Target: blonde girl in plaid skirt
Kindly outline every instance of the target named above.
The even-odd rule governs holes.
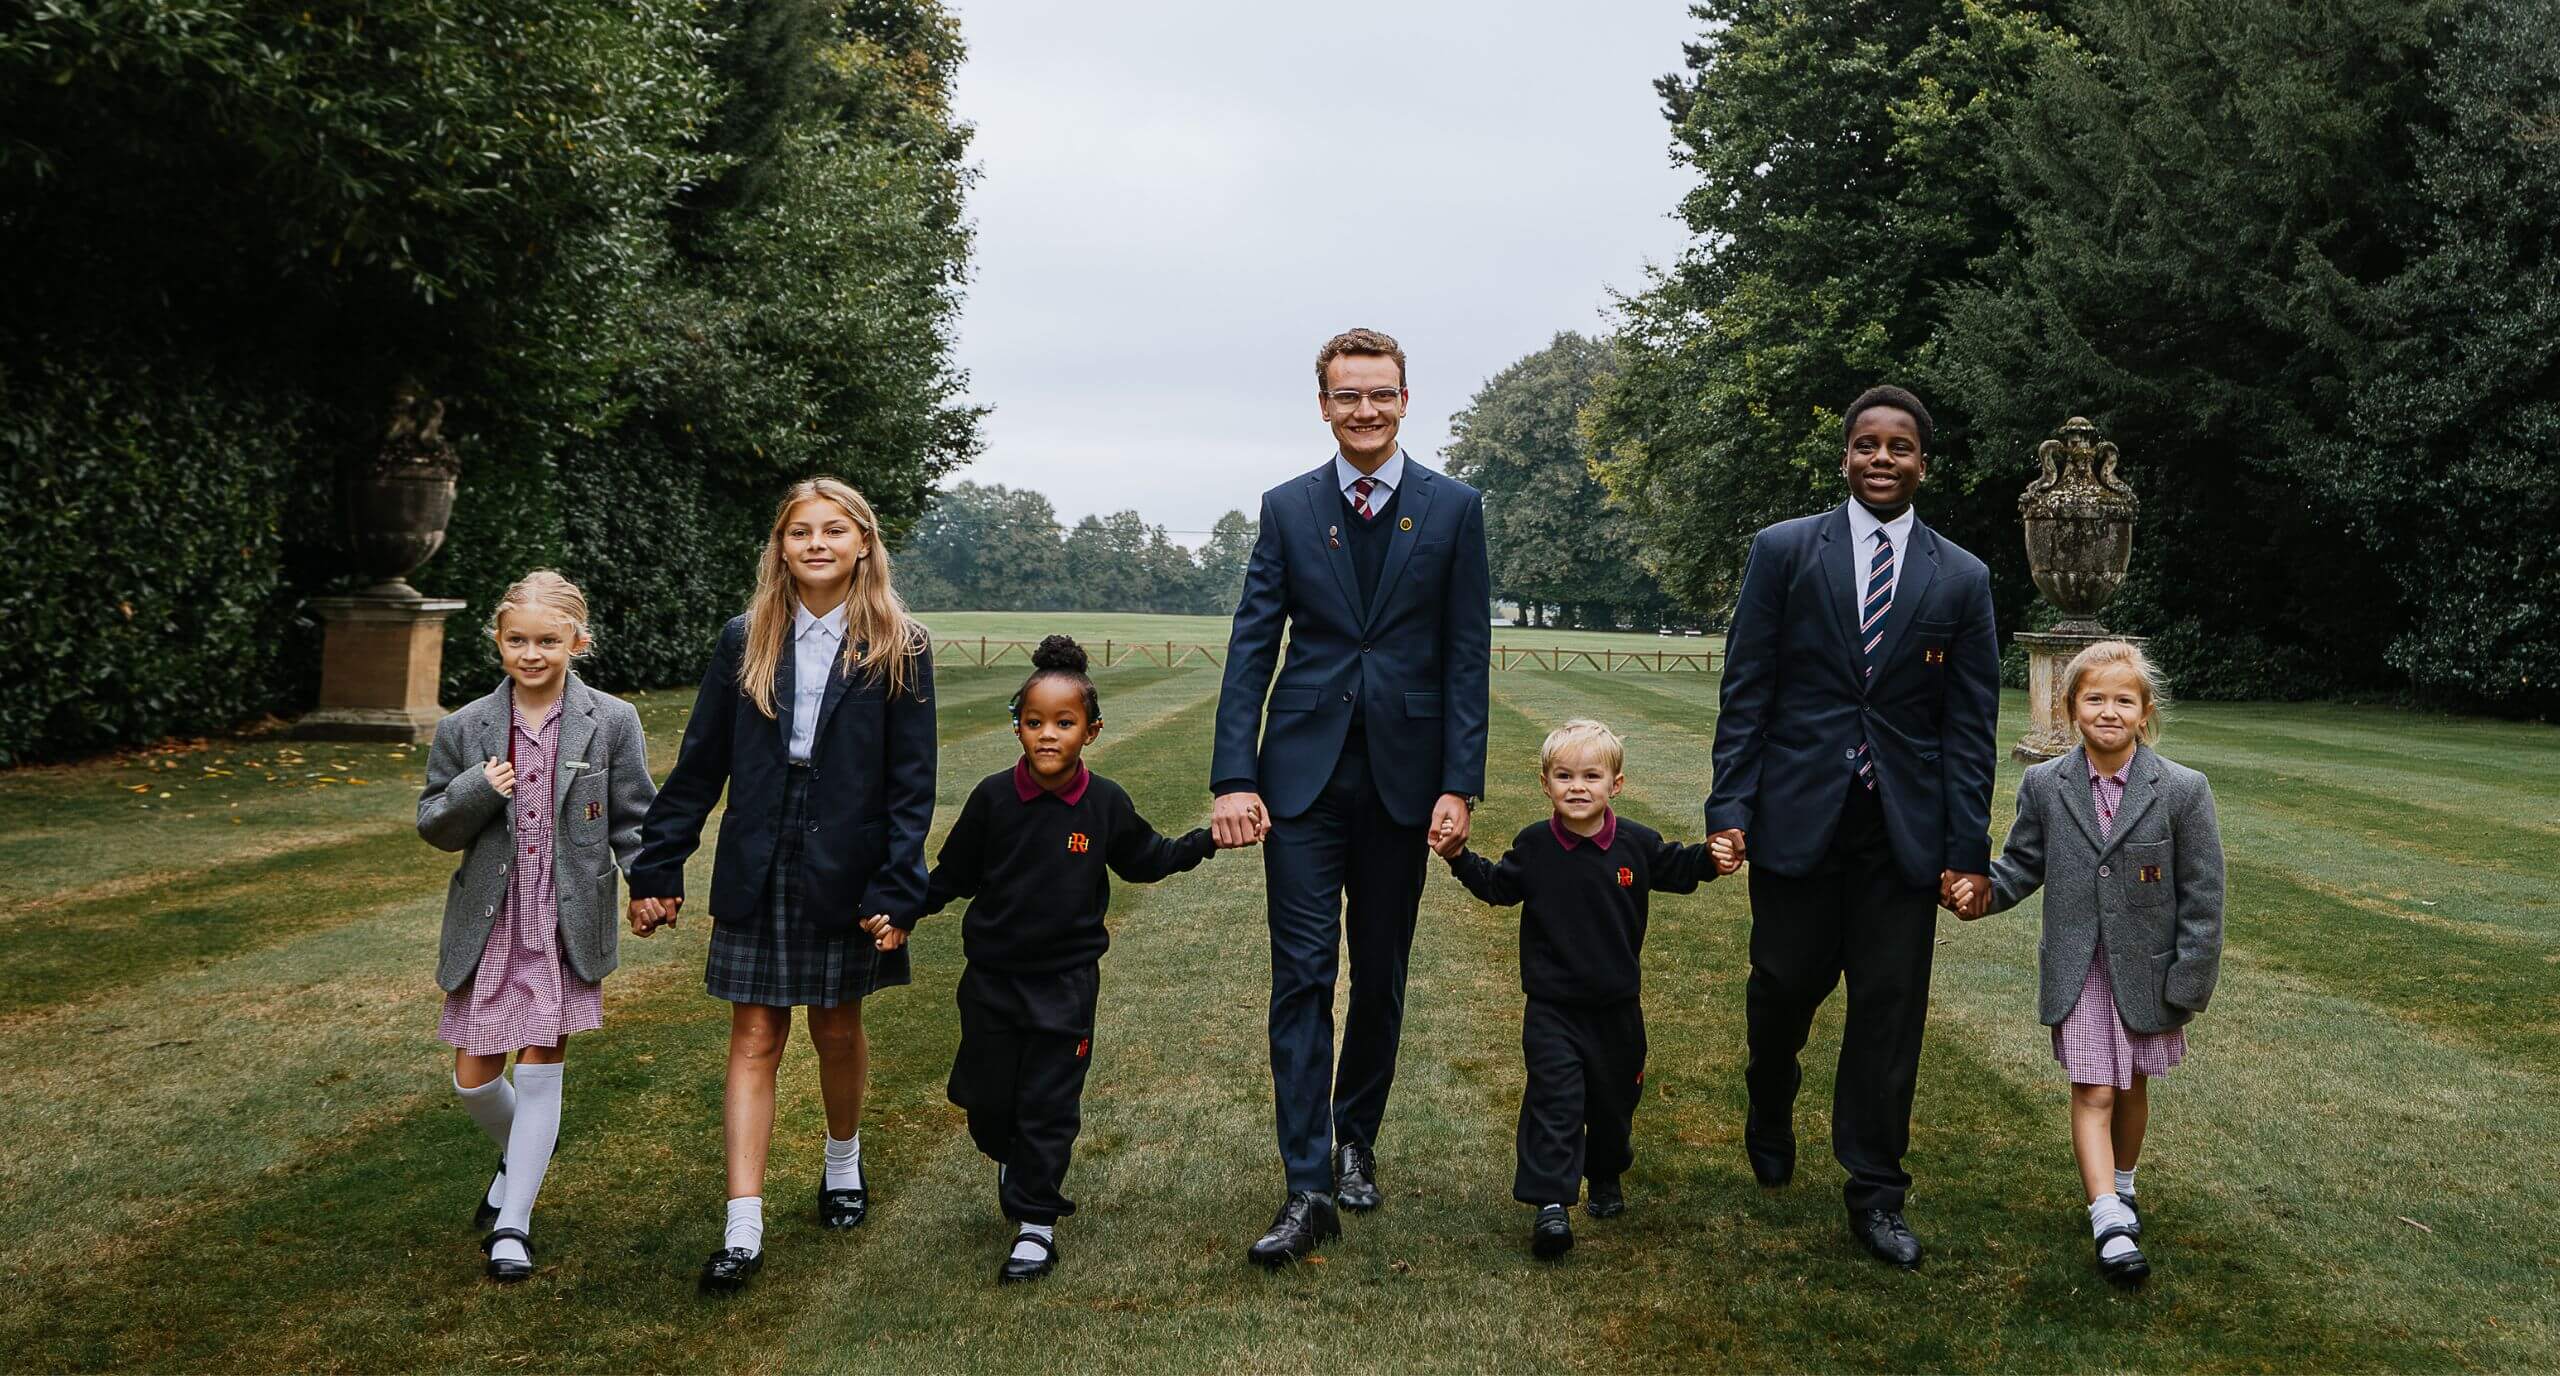
[[[2217,977],[2222,935],[2223,864],[2212,792],[2204,777],[2153,752],[2164,694],[2160,676],[2137,646],[2105,640],[2085,648],[2065,670],[2065,696],[2081,746],[2027,771],[2019,786],[2019,814],[1991,874],[1991,912],[2004,910],[2043,888],[2039,1014],[2051,1030],[2053,1053],[2071,1082],[2071,1126],[2100,1272],[2113,1283],[2138,1287],[2152,1269],[2138,1242],[2142,1230],[2134,1177],[2149,1122],[2148,1080],[2169,1073],[2187,1054],[2186,1024],[2207,1005]],[[1958,883],[1957,911],[1971,905],[1971,884]]]
[[[870,1205],[858,1134],[869,1065],[861,1002],[872,991],[909,982],[906,952],[879,952],[856,923],[879,915],[909,921],[921,915],[937,759],[929,645],[894,590],[873,510],[856,490],[833,478],[796,483],[778,506],[748,611],[725,626],[705,674],[677,761],[648,816],[630,878],[636,935],[674,924],[685,900],[685,868],[713,807],[728,796],[712,871],[705,991],[732,1006],[724,1108],[728,1198],[722,1244],[705,1262],[699,1282],[706,1293],[739,1290],[763,1264],[764,1175],[774,1123],[776,1070],[798,1007],[817,1053],[826,1118],[824,1171],[814,1191],[818,1223],[833,1230],[861,1225]]]

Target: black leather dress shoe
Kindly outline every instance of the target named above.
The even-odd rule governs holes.
[[[2123,1225],[2115,1225],[2099,1231],[2094,1240],[2098,1255],[2098,1266],[2103,1276],[2111,1283],[2126,1289],[2139,1288],[2151,1272],[2145,1256],[2136,1248],[2111,1261],[2104,1255],[2108,1241],[2120,1238],[2131,1240],[2134,1235],[2132,1229]]]
[[[860,1226],[867,1218],[867,1192],[864,1188],[830,1189],[822,1184],[818,1198],[818,1220],[824,1228],[842,1229]]]
[[[533,1271],[529,1236],[521,1230],[510,1228],[493,1230],[484,1239],[482,1245],[484,1252],[489,1254],[485,1269],[486,1275],[491,1279],[503,1284],[519,1283],[529,1278]],[[528,1258],[523,1261],[496,1258],[494,1254],[494,1245],[505,1240],[513,1240],[524,1246]]]
[[[998,1280],[1000,1284],[1034,1281],[1051,1272],[1057,1265],[1059,1254],[1053,1239],[1025,1231],[1018,1234],[1013,1241],[1015,1248],[1026,1242],[1042,1248],[1043,1254],[1038,1260],[1022,1260],[1009,1252],[999,1271]]]
[[[733,1293],[742,1289],[761,1267],[763,1254],[733,1247],[714,1252],[707,1258],[699,1278],[699,1290],[705,1293]]]
[[[1374,1209],[1382,1203],[1382,1197],[1376,1183],[1376,1163],[1373,1151],[1356,1143],[1343,1143],[1335,1153],[1336,1201],[1340,1208],[1356,1212]]]
[[[1906,1269],[1916,1268],[1921,1258],[1921,1246],[1899,1211],[1879,1209],[1851,1210],[1848,1221],[1850,1232],[1871,1254],[1888,1263]]]
[[[1305,1258],[1324,1241],[1342,1235],[1333,1198],[1319,1191],[1295,1191],[1279,1210],[1267,1232],[1250,1247],[1248,1255],[1252,1262],[1272,1269]]]
[[[1623,1212],[1626,1206],[1619,1179],[1614,1178],[1606,1180],[1593,1180],[1589,1182],[1585,1211],[1588,1217],[1598,1219],[1614,1217]]]
[[[485,1190],[474,1210],[473,1225],[475,1231],[486,1231],[494,1225],[500,1210],[499,1206],[488,1204]],[[504,1159],[502,1155],[497,1164],[496,1176],[503,1177],[505,1170]]]
[[[1541,1206],[1533,1222],[1531,1241],[1533,1254],[1541,1260],[1552,1260],[1560,1257],[1573,1248],[1574,1240],[1566,1209],[1560,1203]]]

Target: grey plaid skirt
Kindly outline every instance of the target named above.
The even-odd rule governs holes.
[[[794,767],[788,774],[776,843],[762,899],[754,918],[715,923],[708,946],[706,992],[728,1002],[781,1007],[832,1007],[858,1001],[875,990],[910,982],[906,952],[879,953],[870,937],[849,921],[823,926],[802,916],[799,888],[809,770]]]

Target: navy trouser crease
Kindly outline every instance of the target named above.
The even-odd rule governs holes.
[[[1020,1222],[1052,1224],[1076,1208],[1061,1191],[1080,1126],[1081,1095],[1089,1066],[1098,988],[1098,963],[1038,974],[997,971],[972,963],[965,968],[956,990],[962,1032],[948,1086],[949,1101],[966,1111],[969,1131],[979,1150],[1005,1168],[998,1198],[1005,1215]]]
[[[1936,931],[1934,886],[1913,886],[1896,871],[1881,808],[1872,793],[1853,783],[1833,847],[1812,874],[1790,877],[1751,868],[1751,971],[1746,989],[1749,1115],[1745,1137],[1756,1150],[1774,1149],[1791,1134],[1792,1108],[1802,1078],[1798,1059],[1817,1011],[1844,976],[1849,990],[1833,1100],[1833,1148],[1848,1177],[1844,1193],[1848,1208],[1901,1210],[1911,1181],[1903,1167],[1925,1022]]]
[[[1631,1118],[1641,1099],[1647,1044],[1640,1000],[1576,1005],[1531,998],[1524,1009],[1522,1041],[1527,1075],[1518,1123],[1514,1199],[1533,1205],[1570,1204],[1580,1198],[1583,1180],[1614,1181],[1632,1165]]]
[[[1275,820],[1264,846],[1272,961],[1269,1031],[1278,1141],[1290,1190],[1332,1190],[1330,1152],[1337,1141],[1375,1148],[1395,1070],[1403,1014],[1407,969],[1428,856],[1424,827],[1399,825],[1388,815],[1375,787],[1364,741],[1355,736],[1346,746],[1326,787],[1303,814]],[[1333,1000],[1340,948],[1348,946],[1352,987],[1337,1065],[1334,1042]]]

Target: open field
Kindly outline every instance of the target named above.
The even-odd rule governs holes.
[[[1084,627],[1093,627],[1096,652],[1106,635],[1129,643],[1208,645],[1223,659],[1228,635],[1228,618],[1207,616],[1014,612],[935,612],[920,615],[938,639],[1039,641],[1046,634],[1062,632],[1084,638]],[[1662,636],[1654,633],[1533,628],[1496,624],[1491,631],[1494,646],[1527,649],[1653,654],[1711,651],[1721,655],[1722,635]]]
[[[2171,722],[2166,751],[2214,777],[2231,857],[2230,950],[2190,1061],[2160,1087],[2142,1182],[2154,1283],[2130,1297],[2095,1280],[2065,1133],[2064,1090],[2032,1014],[2033,912],[1942,928],[1915,1132],[1911,1216],[1932,1257],[1912,1276],[1867,1262],[1841,1230],[1837,1169],[1823,1153],[1837,1000],[1809,1048],[1797,1184],[1760,1192],[1740,1152],[1745,903],[1739,881],[1658,901],[1646,967],[1653,1056],[1625,1217],[1577,1226],[1583,1245],[1558,1267],[1532,1262],[1508,1187],[1520,1057],[1511,916],[1474,904],[1435,861],[1417,942],[1404,1061],[1380,1154],[1390,1201],[1311,1265],[1265,1277],[1241,1258],[1279,1198],[1262,1027],[1267,975],[1258,857],[1231,854],[1158,887],[1120,886],[1061,1272],[1036,1287],[999,1289],[993,1176],[945,1102],[960,924],[946,914],[917,933],[917,983],[873,1002],[872,1222],[851,1236],[823,1237],[808,1212],[820,1161],[814,1063],[801,1043],[785,1065],[764,1277],[734,1302],[697,1301],[692,1273],[718,1237],[724,1009],[700,993],[704,916],[626,950],[601,1030],[571,1047],[566,1130],[533,1228],[541,1271],[521,1288],[487,1286],[467,1215],[493,1153],[451,1100],[430,971],[448,861],[410,830],[422,752],[249,740],[0,776],[0,1147],[0,1347],[8,1368],[989,1370],[2552,1369],[2560,1364],[2560,735],[2551,728],[2323,706],[2190,705]],[[1598,715],[1631,736],[1628,815],[1694,839],[1716,709],[1712,676],[1495,675],[1492,796],[1476,823],[1483,848],[1537,817],[1536,739],[1566,715]],[[1167,831],[1203,822],[1216,672],[1125,667],[1099,676],[1108,728],[1093,757]],[[974,780],[1014,757],[1001,706],[1022,675],[1015,667],[941,675],[943,824]],[[1213,619],[930,616],[940,633],[1225,640]],[[640,697],[658,770],[670,764],[690,693]],[[2006,826],[2018,766],[2004,765],[1994,827]]]

